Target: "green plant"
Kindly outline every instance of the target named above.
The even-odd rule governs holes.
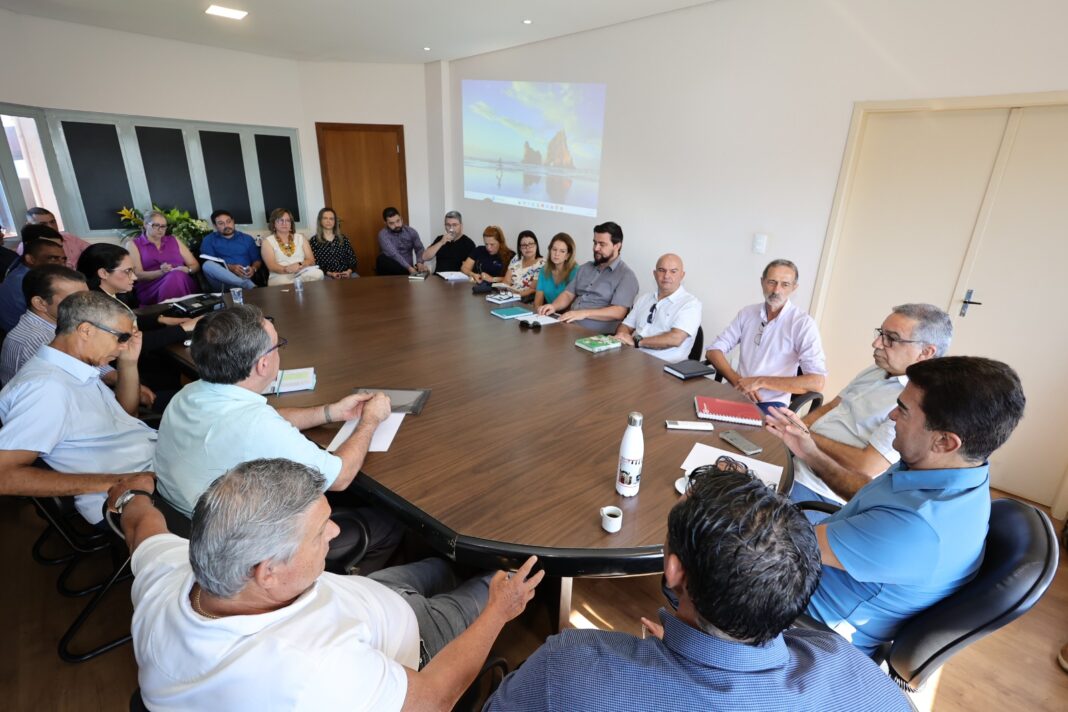
[[[152,209],[158,211],[165,216],[167,223],[167,234],[173,235],[182,242],[195,255],[199,254],[199,249],[202,238],[211,231],[207,221],[195,218],[188,212],[175,207],[166,212],[154,204]],[[124,236],[130,238],[140,236],[144,231],[144,217],[142,211],[125,207],[117,212],[123,224]]]

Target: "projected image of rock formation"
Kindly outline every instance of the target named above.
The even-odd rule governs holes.
[[[550,167],[567,168],[576,168],[568,146],[566,132],[561,128],[551,140],[548,145],[547,149],[545,165]]]

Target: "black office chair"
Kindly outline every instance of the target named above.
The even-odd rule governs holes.
[[[695,338],[694,343],[688,358],[695,361],[700,361],[702,357],[704,341],[703,336],[703,327],[699,326]]]
[[[891,644],[876,652],[876,662],[886,661],[890,676],[904,689],[910,692],[920,689],[931,675],[960,650],[1015,620],[1031,609],[1047,590],[1057,570],[1059,555],[1057,537],[1051,522],[1044,513],[1034,507],[1012,499],[1000,499],[992,502],[989,526],[983,561],[974,578],[953,594],[914,616],[902,625]],[[838,509],[836,505],[819,502],[801,502],[798,507],[832,513]],[[827,627],[810,619],[800,622],[803,627]]]

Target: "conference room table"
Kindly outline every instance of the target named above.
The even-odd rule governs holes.
[[[315,390],[268,397],[273,406],[310,406],[338,400],[358,388],[430,388],[431,394],[421,414],[407,415],[387,452],[369,452],[353,486],[422,534],[431,546],[457,562],[488,568],[515,566],[533,553],[549,575],[563,578],[660,572],[668,511],[680,499],[674,484],[683,473],[680,466],[696,442],[734,452],[717,434],[734,428],[765,449],[758,458],[784,467],[782,487],[793,481],[786,450],[780,440],[758,428],[716,422],[714,432],[666,430],[664,420],[695,420],[694,395],[743,400],[734,389],[705,377],[683,381],[663,371],[664,361],[627,346],[596,355],[574,346],[575,340],[591,333],[575,325],[557,323],[534,331],[490,314],[498,306],[471,292],[471,285],[431,276],[426,281],[381,277],[307,283],[301,293],[288,286],[244,290],[244,300],[263,309],[288,344],[281,352],[282,369],[316,367]],[[639,494],[628,498],[616,494],[614,480],[622,436],[632,410],[644,414],[644,461]],[[601,527],[600,507],[614,504],[624,511],[621,531],[609,535]],[[336,424],[306,431],[306,435],[325,447],[338,431]],[[188,349],[180,346],[174,354],[191,368]]]

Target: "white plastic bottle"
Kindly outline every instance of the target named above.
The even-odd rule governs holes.
[[[641,412],[631,412],[628,416],[628,424],[622,439],[616,476],[616,490],[618,494],[627,497],[635,496],[639,491],[643,464],[644,450],[644,440],[642,428],[643,416]]]

